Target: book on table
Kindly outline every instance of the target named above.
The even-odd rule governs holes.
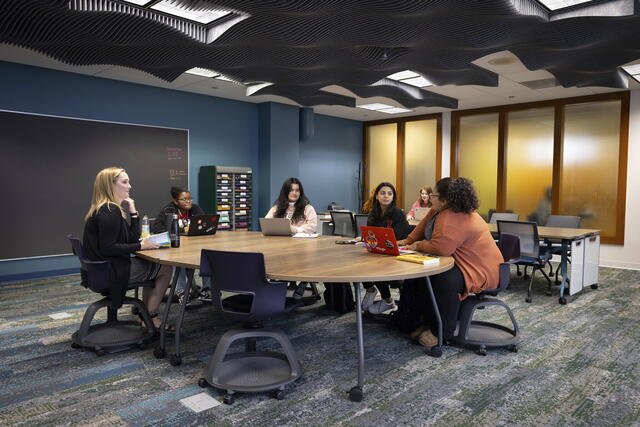
[[[396,257],[398,260],[426,265],[432,265],[439,264],[439,258],[421,254],[403,254],[405,255],[400,255]]]

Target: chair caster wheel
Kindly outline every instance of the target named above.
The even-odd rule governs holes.
[[[182,361],[181,356],[180,356],[176,354],[172,354],[169,359],[171,365],[173,366],[177,366],[181,365]]]
[[[477,354],[482,356],[486,356],[487,354],[487,352],[486,347],[482,346],[477,350]]]
[[[530,297],[526,297],[525,300],[526,303],[530,303],[532,302],[532,298]]]
[[[358,386],[355,386],[348,392],[349,396],[349,400],[353,402],[361,402],[363,398],[363,392],[362,388]]]
[[[223,399],[223,403],[229,405],[233,404],[235,400],[235,398],[233,395],[227,394],[226,394]]]
[[[564,305],[568,304],[567,303],[567,301],[565,297],[559,297],[559,304]]]
[[[198,381],[198,386],[202,388],[205,388],[209,386],[209,385],[205,378],[200,378]]]
[[[160,347],[158,345],[156,348],[155,346],[153,353],[154,357],[158,359],[163,358],[166,356],[166,351]]]
[[[442,353],[442,348],[439,346],[432,346],[430,350],[430,355],[437,358],[441,357],[443,352]]]
[[[589,286],[592,288],[590,289],[598,289],[598,284],[593,284]]]
[[[72,347],[70,348],[77,349],[81,347],[81,346],[74,342],[72,342],[70,346]]]
[[[278,390],[273,393],[273,397],[278,400],[284,400],[285,396],[285,394],[284,390]]]
[[[102,348],[98,349],[95,350],[96,355],[101,357],[102,356],[106,355],[106,351]]]
[[[517,353],[518,351],[517,345],[512,345],[508,347],[508,350],[512,352]]]

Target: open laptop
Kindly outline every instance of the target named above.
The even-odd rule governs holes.
[[[416,207],[418,208],[414,208],[414,216],[415,220],[419,221],[423,219],[428,213],[430,209],[431,208],[425,207]]]
[[[262,233],[265,236],[292,236],[291,227],[291,223],[289,219],[285,218],[259,218],[259,222]]]
[[[202,215],[193,215],[190,219],[189,227],[187,232],[180,233],[182,235],[190,236],[213,235],[216,233],[218,226],[219,219],[219,215],[207,214]]]
[[[397,243],[394,232],[392,228],[365,226],[361,226],[362,240],[365,244],[367,251],[378,254],[397,255],[409,253],[415,253],[415,251],[404,250],[400,250]]]

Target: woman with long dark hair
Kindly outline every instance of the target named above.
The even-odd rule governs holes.
[[[315,210],[306,196],[301,182],[296,178],[292,177],[285,180],[281,188],[280,194],[274,204],[265,217],[266,218],[286,218],[290,220],[292,233],[315,233],[317,228],[317,216]]]
[[[504,260],[484,220],[476,211],[479,205],[478,199],[471,181],[465,178],[448,178],[440,179],[436,185],[435,192],[430,195],[432,208],[428,215],[418,224],[405,241],[398,243],[409,245],[409,249],[440,256],[453,256],[456,265],[449,271],[431,276],[430,279],[442,322],[444,339],[450,339],[454,333],[461,301],[470,293],[477,293],[483,290],[497,288],[499,279],[499,266]],[[416,329],[409,336],[424,346],[431,347],[438,344],[435,313],[431,304],[427,303],[422,310],[423,316],[422,325],[415,325]],[[415,279],[414,288],[424,285],[424,279]]]
[[[402,210],[396,206],[396,192],[395,187],[390,183],[386,182],[382,182],[374,189],[374,197],[368,217],[367,222],[368,226],[384,227],[393,229],[396,239],[399,240],[406,238],[409,231],[409,225],[405,216]],[[376,282],[374,288],[374,283],[362,283],[366,290],[362,303],[363,310],[366,310],[374,314],[379,314],[397,308],[391,296],[389,282]],[[376,287],[379,290],[382,298],[380,301],[374,302],[376,294]]]

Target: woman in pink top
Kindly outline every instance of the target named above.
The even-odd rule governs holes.
[[[278,198],[265,217],[268,218],[288,218],[291,222],[291,229],[292,233],[315,233],[317,226],[317,216],[315,210],[308,199],[305,195],[301,182],[296,178],[292,177],[284,181]]]
[[[429,195],[433,193],[432,188],[428,186],[420,187],[419,197],[412,205],[410,210],[407,216],[407,220],[411,220],[415,219],[415,208],[431,208],[432,204]]]

